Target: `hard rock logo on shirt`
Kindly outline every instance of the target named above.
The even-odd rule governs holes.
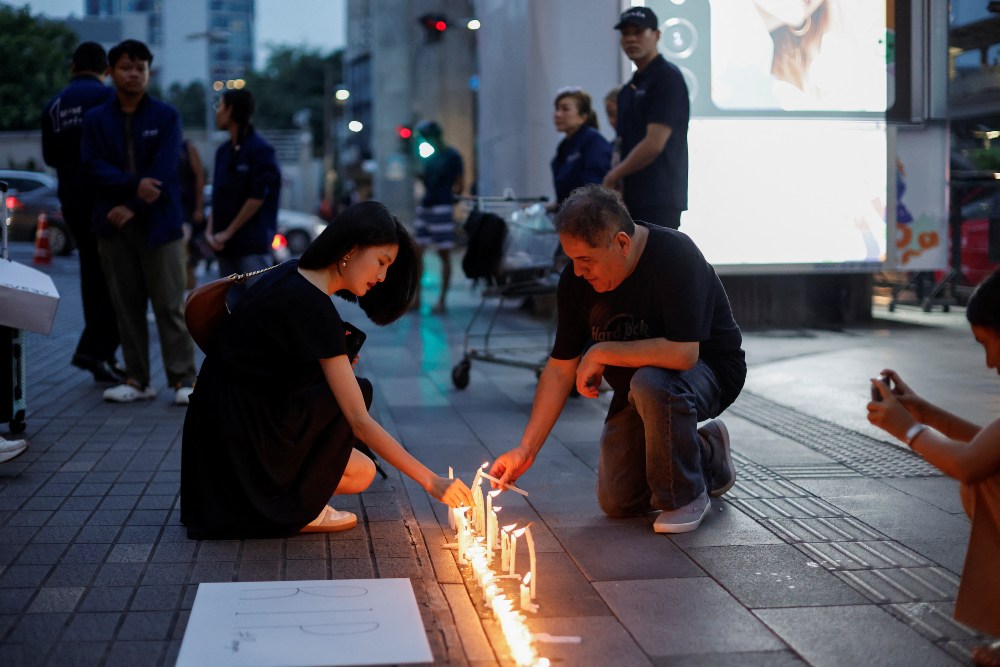
[[[650,337],[648,324],[644,318],[636,319],[630,314],[619,314],[612,316],[608,319],[599,317],[597,313],[592,313],[590,336],[593,342],[644,340]]]

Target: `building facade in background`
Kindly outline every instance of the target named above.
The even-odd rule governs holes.
[[[83,40],[97,41],[108,48],[126,38],[138,39],[148,44],[154,54],[154,80],[164,90],[176,83],[183,84],[200,81],[212,86],[242,79],[253,67],[254,29],[254,0],[86,0],[84,17],[67,19],[67,24]]]

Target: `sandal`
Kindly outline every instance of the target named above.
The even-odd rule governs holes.
[[[318,517],[301,529],[299,533],[324,533],[337,532],[351,529],[357,525],[357,516],[350,512],[336,510],[326,504]]]

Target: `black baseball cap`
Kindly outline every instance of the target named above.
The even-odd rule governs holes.
[[[636,6],[628,9],[621,14],[619,21],[614,27],[615,30],[619,30],[626,24],[632,24],[642,28],[648,28],[652,30],[659,30],[659,22],[657,16],[650,8],[643,6]]]

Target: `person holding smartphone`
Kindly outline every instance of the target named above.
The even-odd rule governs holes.
[[[356,515],[327,505],[331,495],[360,493],[370,485],[377,468],[360,450],[366,446],[422,486],[433,497],[451,506],[471,504],[471,492],[463,482],[438,476],[413,457],[371,417],[372,384],[354,375],[349,349],[361,343],[359,330],[349,334],[331,295],[357,302],[374,324],[386,325],[403,315],[414,296],[419,277],[415,244],[398,219],[381,204],[370,200],[348,208],[312,242],[299,260],[292,260],[268,271],[246,292],[210,342],[187,413],[183,433],[181,472],[181,519],[192,539],[230,539],[283,537],[302,532],[336,532],[357,525]]]
[[[1000,570],[996,565],[996,554],[1000,552],[1000,418],[982,427],[931,403],[914,392],[894,370],[884,369],[881,378],[872,380],[873,399],[867,406],[869,422],[904,442],[945,474],[959,481],[962,503],[973,524],[954,612],[956,620],[995,637],[1000,636]],[[966,314],[973,336],[984,348],[987,368],[1000,369],[1000,272],[994,272],[980,284],[968,301]],[[1000,664],[1000,640],[976,647],[973,657],[977,664]]]

